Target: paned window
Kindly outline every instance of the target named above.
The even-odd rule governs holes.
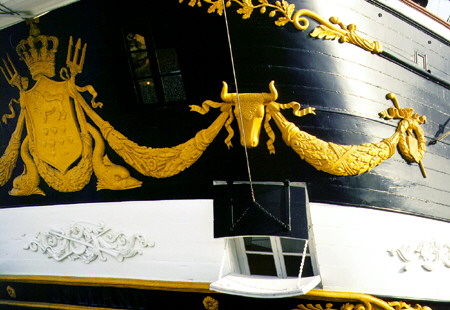
[[[235,239],[237,257],[242,274],[251,275],[255,275],[276,276],[280,278],[294,277],[298,277],[303,257],[305,246],[305,240],[301,239],[286,238],[280,237],[253,236],[251,237],[243,237]],[[313,276],[313,270],[309,251],[305,251],[304,263],[301,276]]]
[[[185,100],[185,91],[177,54],[176,48],[164,46],[159,47],[155,45],[154,41],[139,33],[129,32],[125,36],[130,65],[136,90],[143,104],[150,104],[176,102]]]

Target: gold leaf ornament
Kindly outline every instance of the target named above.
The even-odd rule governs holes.
[[[333,304],[329,303],[328,302],[325,306],[325,308],[321,306],[323,305],[317,304],[316,305],[310,304],[305,304],[307,305],[300,304],[297,306],[298,308],[292,310],[339,310],[335,308],[333,308]]]
[[[340,21],[338,17],[331,17],[328,21],[317,14],[311,11],[304,9],[297,11],[292,18],[295,28],[302,31],[306,30],[309,26],[309,21],[306,17],[310,18],[321,24],[310,33],[310,36],[320,39],[333,40],[338,39],[339,43],[349,43],[371,52],[374,53],[381,53],[382,49],[381,44],[377,41],[371,41],[360,36],[356,32],[357,26],[353,24],[346,26]],[[340,26],[338,28],[334,25]]]
[[[432,310],[430,307],[426,306],[422,306],[417,304],[413,307],[410,305],[404,302],[398,301],[391,301],[393,302],[388,302],[389,306],[390,306],[395,310]]]
[[[342,38],[342,36],[341,34],[336,32],[325,26],[321,25],[317,27],[311,32],[310,36],[313,37],[320,39],[325,39],[332,40],[340,38]]]
[[[426,116],[421,116],[413,111],[411,108],[400,108],[397,97],[392,93],[388,93],[386,96],[387,99],[391,100],[394,105],[394,108],[390,108],[379,113],[380,117],[387,119],[401,119],[401,120],[397,128],[396,134],[398,137],[398,148],[403,158],[410,162],[414,162],[418,163],[424,177],[428,176],[427,175],[422,162],[422,159],[426,151],[426,146],[425,135],[421,125],[427,122]]]
[[[204,298],[203,303],[205,309],[208,310],[218,310],[219,308],[219,304],[217,300],[209,296],[208,296]]]
[[[265,14],[267,10],[271,10],[268,16],[273,19],[277,14],[281,15],[274,23],[278,26],[284,26],[289,23],[293,24],[295,28],[301,31],[308,29],[310,24],[308,18],[314,20],[320,24],[309,35],[319,39],[333,40],[337,39],[341,43],[349,43],[373,53],[381,53],[382,49],[381,44],[377,41],[372,41],[359,36],[356,32],[357,27],[353,24],[345,25],[336,17],[331,17],[328,21],[311,10],[304,9],[296,10],[295,4],[290,4],[287,0],[277,1],[273,4],[266,0],[258,0],[259,4],[254,4],[252,0],[228,0],[225,7],[230,7],[233,2],[241,8],[237,9],[237,14],[241,14],[243,19],[249,19],[255,9],[259,9],[261,14]],[[216,12],[221,16],[223,12],[223,2],[220,0],[203,0],[206,3],[211,5],[208,10],[208,13]],[[201,6],[202,0],[192,0],[188,4],[191,6]],[[181,4],[184,0],[179,0]]]

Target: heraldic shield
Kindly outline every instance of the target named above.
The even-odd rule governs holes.
[[[71,99],[68,94],[68,81],[59,82],[54,81],[46,77],[41,77],[31,90],[23,92],[21,99],[26,109],[26,115],[28,122],[29,135],[35,143],[35,155],[64,174],[70,166],[81,156],[82,150],[82,144],[81,137]]]

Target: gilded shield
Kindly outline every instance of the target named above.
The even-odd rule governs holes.
[[[82,144],[79,127],[77,122],[72,100],[69,95],[68,82],[65,81],[61,82],[54,81],[45,77],[41,77],[37,82],[33,88],[23,93],[21,97],[21,102],[25,107],[27,114],[27,129],[35,144],[35,155],[64,174],[70,166],[81,156],[82,150]]]

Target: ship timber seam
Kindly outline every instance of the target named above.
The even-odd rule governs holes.
[[[382,57],[389,61],[390,61],[408,70],[437,84],[448,89],[450,89],[450,83],[442,79],[437,77],[422,69],[416,67],[404,61],[390,53],[384,51],[379,55]]]

